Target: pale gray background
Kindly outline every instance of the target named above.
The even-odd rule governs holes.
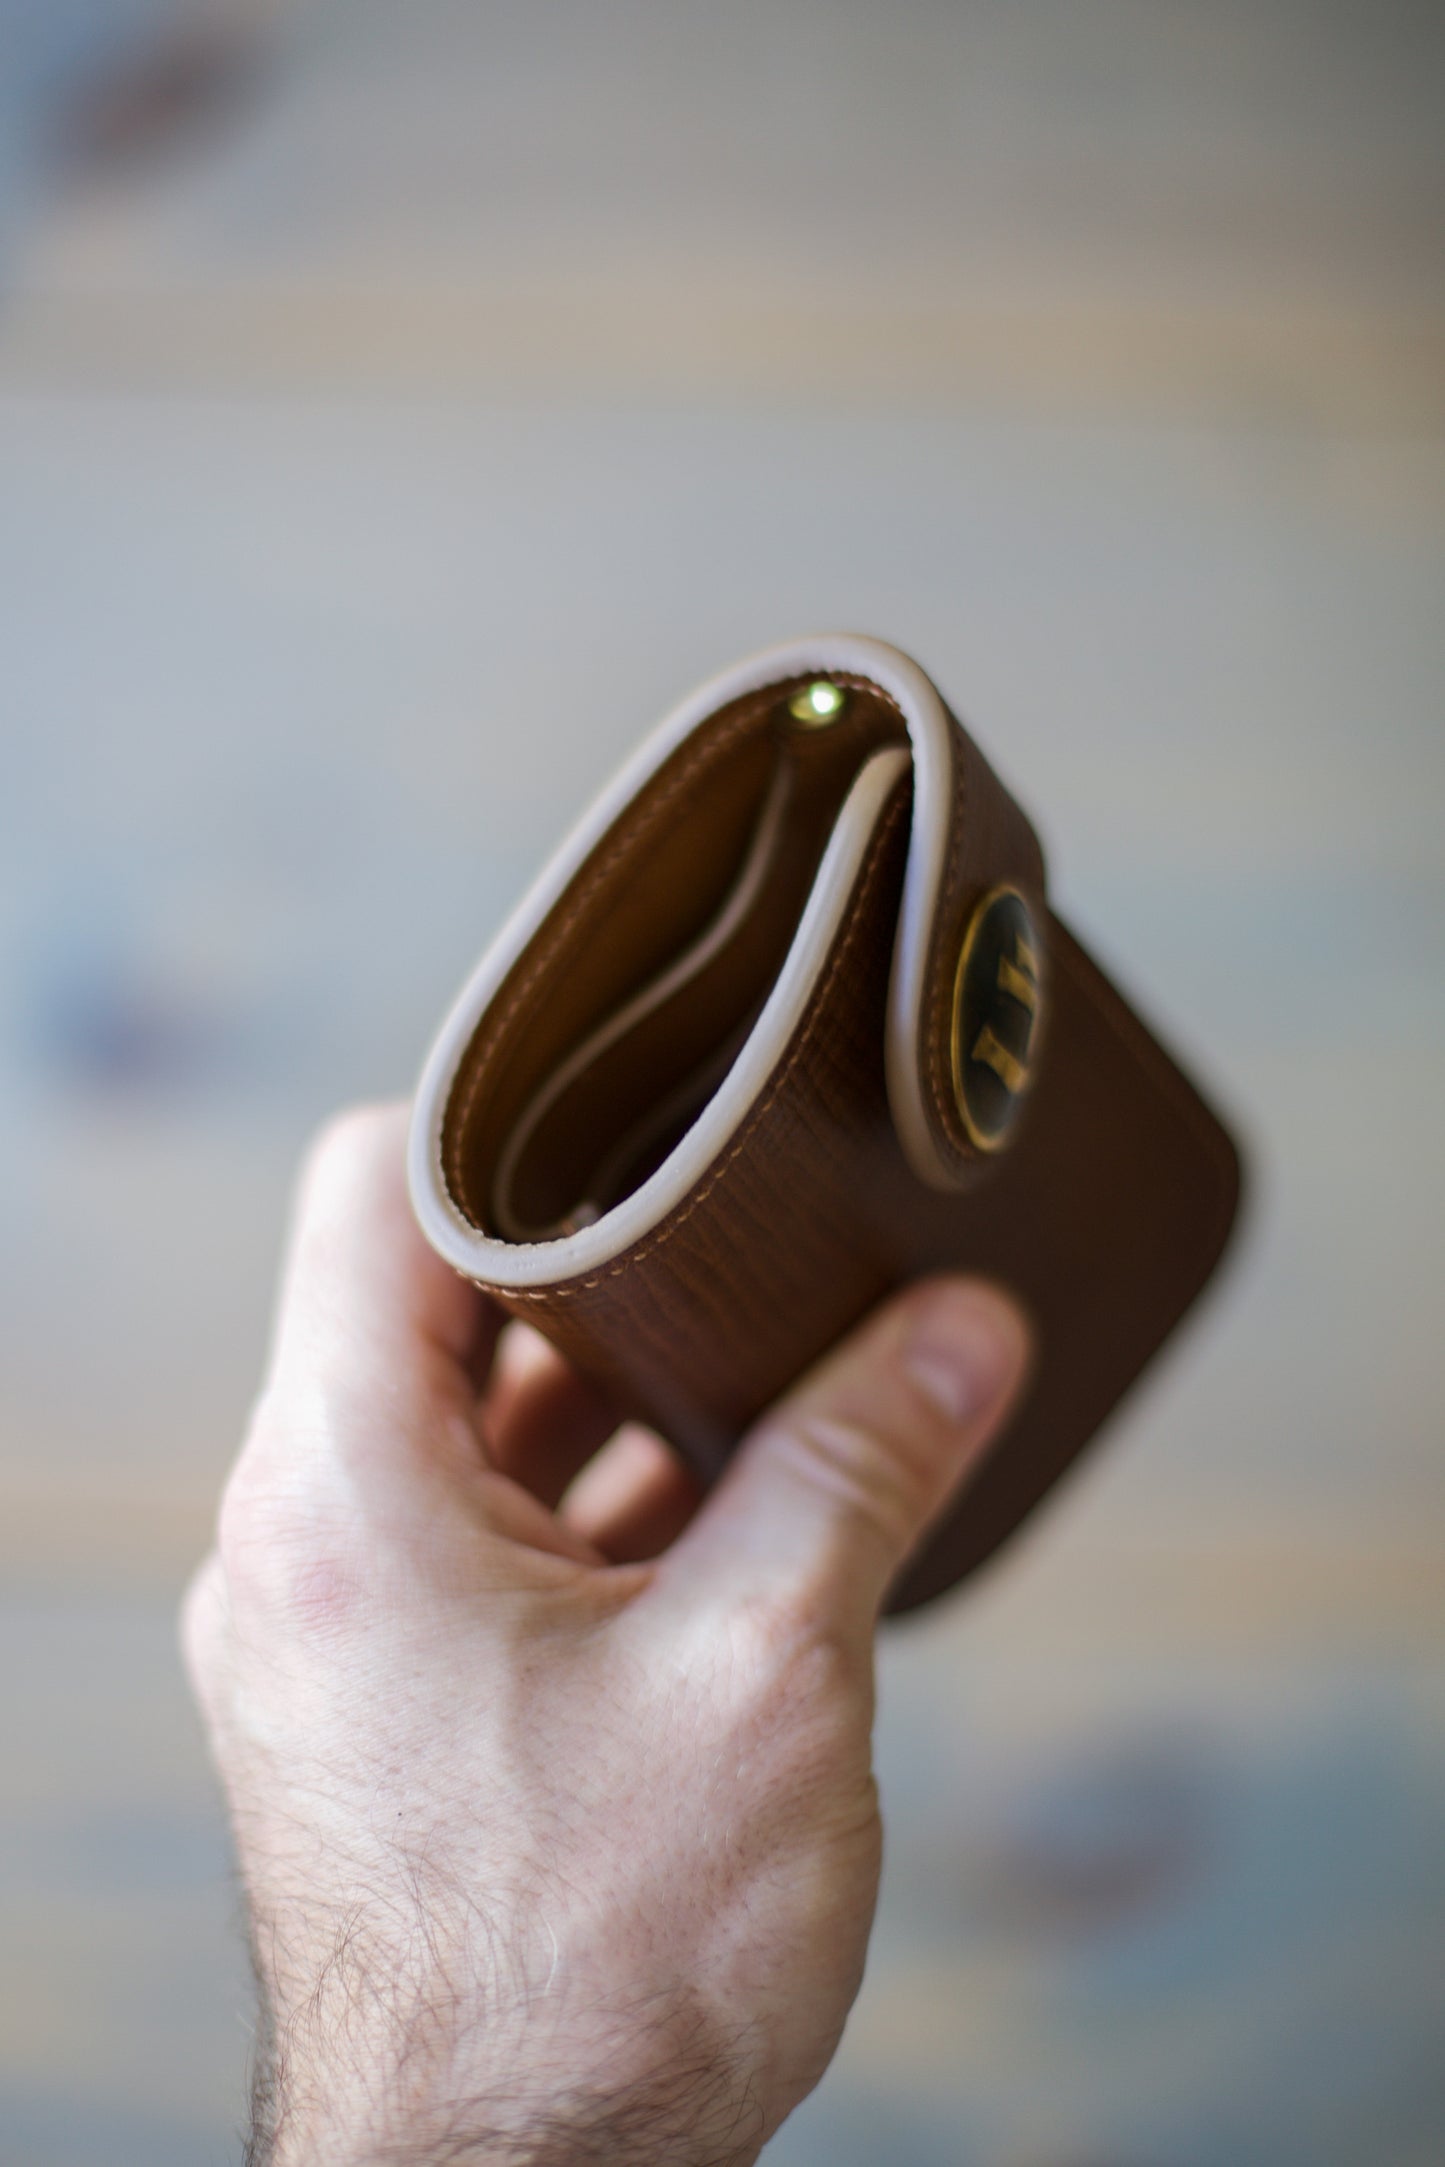
[[[772,2149],[779,2167],[1436,2167],[1445,2141],[1442,1389],[1442,686],[1445,682],[1445,190],[1439,13],[1402,4],[582,4],[0,4],[0,1041],[0,2162],[11,2167],[165,2167],[235,2160],[248,2010],[221,1819],[175,1664],[171,1617],[256,1378],[289,1168],[310,1125],[339,1099],[405,1090],[453,986],[568,816],[665,705],[742,650],[819,625],[875,630],[921,655],[1042,822],[1061,900],[1245,1124],[1259,1179],[1236,1270],[1089,1472],[987,1584],[887,1644],[880,1757],[890,1857],[869,1978],[834,2071]]]

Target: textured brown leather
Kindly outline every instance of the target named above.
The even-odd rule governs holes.
[[[952,716],[949,849],[933,908],[914,1050],[928,1126],[948,1187],[919,1179],[900,1144],[884,1075],[885,1017],[909,843],[913,775],[903,772],[884,803],[811,996],[736,1131],[664,1217],[585,1272],[520,1287],[476,1276],[711,1477],[752,1418],[888,1290],[935,1268],[980,1270],[1013,1287],[1033,1315],[1040,1352],[1027,1400],[951,1513],[900,1577],[891,1607],[902,1610],[938,1594],[989,1557],[1079,1454],[1211,1274],[1235,1213],[1240,1175],[1233,1144],[1193,1087],[1045,903],[1043,859],[1033,829]],[[444,1085],[431,1148],[458,1218],[496,1242],[501,1188],[528,1225],[568,1224],[580,1198],[603,1213],[665,1158],[749,1035],[790,945],[842,799],[869,753],[908,743],[898,706],[865,678],[838,675],[851,693],[845,718],[816,734],[787,727],[796,677],[746,693],[697,725],[612,823],[502,980]],[[1023,893],[1044,936],[1042,1036],[1017,1131],[996,1155],[978,1151],[961,1124],[952,1083],[951,1015],[958,950],[978,900],[1003,880]],[[646,993],[682,952],[718,923],[727,933],[664,1001]],[[546,1091],[580,1047],[582,1069],[549,1103]],[[632,1001],[640,1020],[614,1042],[607,1034]],[[498,1185],[507,1139],[522,1136],[514,1170]]]

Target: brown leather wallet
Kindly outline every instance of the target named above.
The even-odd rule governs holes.
[[[900,1575],[889,1607],[904,1610],[944,1591],[992,1554],[1077,1456],[1211,1275],[1237,1210],[1239,1160],[1215,1114],[1046,903],[1042,853],[1030,824],[916,663],[880,641],[840,634],[803,640],[745,660],[686,700],[635,755],[538,879],[464,988],[427,1061],[414,1109],[409,1174],[420,1225],[442,1255],[609,1387],[621,1411],[650,1423],[710,1479],[755,1414],[892,1287],[939,1268],[985,1272],[1014,1289],[1033,1316],[1039,1353],[1026,1399],[952,1509]]]

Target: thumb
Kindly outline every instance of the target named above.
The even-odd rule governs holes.
[[[705,1581],[714,1593],[776,1589],[832,1612],[837,1626],[870,1629],[901,1565],[996,1434],[1016,1397],[1028,1365],[1029,1334],[1022,1312],[1000,1289],[980,1280],[939,1278],[917,1284],[882,1306],[759,1421],[666,1561],[695,1597]]]

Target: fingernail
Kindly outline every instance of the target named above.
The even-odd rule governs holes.
[[[916,1386],[950,1424],[963,1425],[978,1419],[994,1405],[1013,1379],[1019,1360],[1019,1333],[1007,1312],[996,1302],[954,1295],[946,1303],[934,1302],[929,1315],[905,1343],[902,1364]]]

